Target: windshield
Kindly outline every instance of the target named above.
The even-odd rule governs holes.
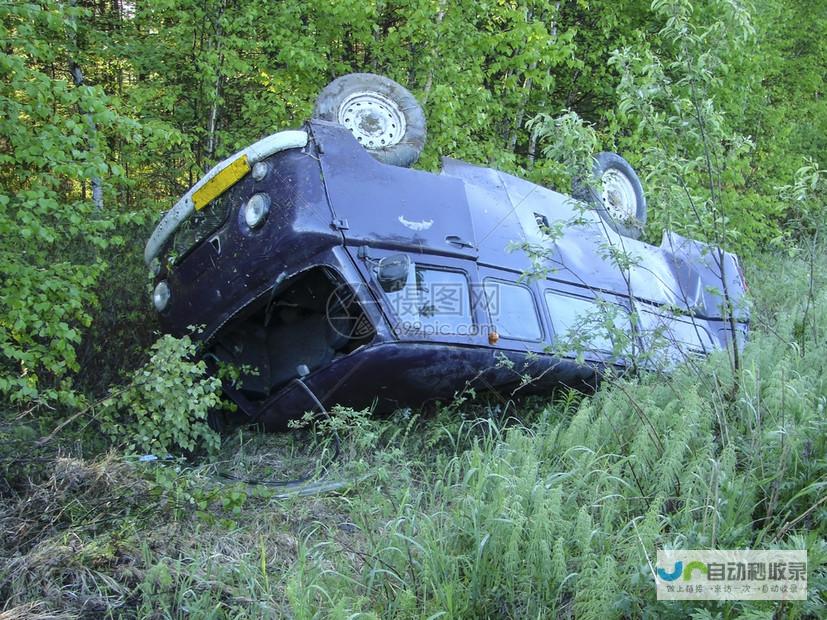
[[[226,221],[231,201],[229,192],[211,202],[204,209],[195,212],[187,219],[182,222],[174,234],[171,246],[174,256],[181,257],[187,253],[219,228]]]

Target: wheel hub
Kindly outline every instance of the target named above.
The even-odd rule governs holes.
[[[400,142],[405,133],[406,125],[404,114],[395,102],[376,92],[362,92],[353,94],[345,100],[339,108],[338,117],[338,122],[349,130],[362,145],[369,149],[378,149],[390,147]]]
[[[604,172],[601,179],[603,188],[602,197],[604,206],[612,218],[621,222],[629,221],[637,215],[637,200],[632,183],[624,173],[614,169],[609,169]]]

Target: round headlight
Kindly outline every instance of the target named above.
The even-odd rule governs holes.
[[[152,297],[155,308],[160,312],[166,308],[170,298],[170,290],[166,281],[160,281],[155,288]]]
[[[254,164],[253,168],[251,173],[254,180],[260,181],[266,177],[269,171],[269,163],[262,161]]]
[[[270,200],[268,195],[259,193],[252,196],[244,207],[243,213],[246,224],[251,228],[255,228],[261,225],[266,218],[269,211]]]

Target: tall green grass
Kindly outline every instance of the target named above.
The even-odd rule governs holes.
[[[281,491],[224,482],[214,476],[216,467],[267,479],[316,455],[300,451],[304,435],[254,436],[246,432],[226,440],[221,464],[141,466],[108,462],[64,464],[43,481],[3,502],[0,517],[6,551],[0,559],[0,595],[10,607],[33,604],[44,612],[64,609],[91,617],[224,618],[716,618],[827,617],[827,501],[827,342],[827,257],[822,251],[812,266],[805,257],[767,258],[764,267],[752,269],[753,325],[740,373],[734,374],[725,353],[668,374],[649,374],[607,382],[592,396],[569,392],[522,403],[458,402],[425,419],[406,411],[386,420],[346,411],[339,419],[344,456],[326,471],[327,479],[350,481],[340,493],[284,497]],[[657,548],[807,548],[810,592],[807,602],[657,602],[652,573]]]
[[[827,327],[827,289],[819,281],[807,311],[808,264],[803,259],[774,262],[752,274],[755,303],[752,336],[744,351],[742,372],[735,376],[724,354],[674,372],[613,381],[591,397],[560,399],[523,414],[533,420],[524,424],[489,418],[442,423],[448,446],[423,463],[394,463],[395,479],[375,490],[362,490],[348,501],[368,544],[359,556],[336,544],[331,527],[323,541],[302,550],[308,556],[293,568],[288,589],[292,605],[306,617],[321,617],[327,608],[395,617],[493,617],[538,618],[685,617],[689,615],[824,617],[827,497],[827,346],[822,337]],[[805,604],[656,602],[652,568],[657,548],[807,548],[810,556],[810,598]],[[820,280],[825,268],[823,255],[814,268]]]

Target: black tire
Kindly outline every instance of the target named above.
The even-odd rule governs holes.
[[[647,219],[647,207],[642,185],[638,176],[630,164],[618,154],[609,152],[601,152],[595,157],[591,182],[587,184],[575,181],[573,189],[573,196],[590,204],[614,231],[628,238],[637,239],[641,237]],[[628,185],[621,180],[620,184],[631,192],[618,189],[614,194],[610,188],[607,200],[612,200],[611,205],[604,201],[604,177],[607,173],[611,176],[621,175]],[[619,199],[620,206],[614,200],[613,196],[625,196],[628,200],[630,192],[634,197],[634,205]]]
[[[369,73],[354,73],[339,77],[323,89],[316,101],[313,117],[341,124],[348,128],[372,156],[381,162],[402,167],[409,167],[418,160],[424,146],[426,137],[426,123],[424,113],[416,99],[406,88],[386,77]]]

